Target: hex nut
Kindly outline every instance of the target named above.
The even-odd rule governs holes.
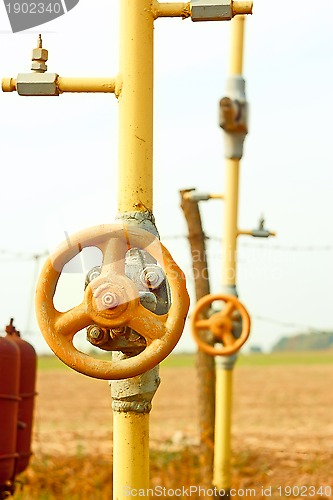
[[[232,0],[191,0],[191,15],[192,21],[212,21],[231,20],[233,16],[232,4]]]
[[[28,96],[59,96],[59,90],[57,85],[57,81],[58,75],[55,73],[28,73],[22,74],[23,73],[17,75],[17,91],[19,95]]]
[[[47,70],[47,64],[46,66],[45,62],[33,61],[31,66],[31,70],[33,71],[42,72],[46,72]]]
[[[32,60],[41,61],[42,61],[46,62],[48,59],[48,50],[41,48],[34,48],[32,52]]]

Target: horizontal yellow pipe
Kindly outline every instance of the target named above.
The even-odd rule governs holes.
[[[66,92],[81,93],[85,93],[89,92],[94,93],[115,93],[116,87],[116,78],[82,78],[60,77],[57,78],[57,86],[60,93]],[[5,92],[12,92],[17,90],[17,83],[15,78],[3,78],[2,83],[2,90]]]
[[[2,91],[5,92],[11,92],[16,91],[16,79],[10,78],[3,78],[2,81]]]
[[[59,76],[57,80],[57,85],[60,92],[87,92],[114,93],[116,86],[116,78],[81,78],[61,77]]]
[[[253,230],[238,230],[237,233],[237,235],[244,235],[253,236]],[[270,231],[269,232],[269,236],[276,236],[276,232]]]
[[[224,199],[225,195],[224,197],[224,194],[211,194],[209,195],[210,199]]]
[[[152,7],[152,11],[155,19],[162,17],[180,17],[185,18],[190,17],[191,13],[191,9],[190,2],[181,2],[161,3],[154,1]]]
[[[253,5],[253,1],[239,1],[237,0],[233,2],[232,8],[234,16],[236,15],[251,14],[252,14]]]

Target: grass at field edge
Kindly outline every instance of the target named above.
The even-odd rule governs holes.
[[[242,367],[255,367],[297,365],[320,365],[333,364],[333,350],[323,350],[321,351],[283,352],[277,352],[265,354],[256,353],[254,354],[241,354],[238,359],[237,366]],[[195,354],[190,353],[188,354],[172,354],[160,364],[165,368],[171,367],[180,368],[195,366],[196,358]],[[42,371],[49,370],[65,370],[69,368],[53,355],[48,356],[38,356],[38,369]],[[102,359],[109,359],[109,353],[99,357]]]

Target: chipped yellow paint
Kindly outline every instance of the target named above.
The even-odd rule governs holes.
[[[114,428],[113,439],[114,450],[119,450],[119,453],[114,457],[113,474],[114,489],[113,490],[114,498],[118,500],[124,500],[133,497],[129,492],[139,491],[144,492],[148,491],[149,485],[149,413],[118,412],[114,412],[113,424]],[[139,498],[147,498],[147,495],[142,494]]]

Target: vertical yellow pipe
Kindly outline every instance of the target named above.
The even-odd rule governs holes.
[[[231,450],[231,413],[229,410],[232,404],[232,370],[227,370],[219,366],[216,372],[216,402],[215,425],[215,439],[213,483],[218,489],[228,491],[231,487],[231,474],[230,470]]]
[[[243,70],[243,55],[244,39],[245,15],[236,15],[231,22],[231,52],[229,72],[230,76],[233,75],[241,75]]]
[[[151,8],[152,0],[119,0],[120,8],[120,69],[121,91],[119,98],[119,156],[118,179],[118,209],[120,213],[138,211],[152,211],[153,199],[153,94],[153,24],[154,20]]]
[[[234,286],[236,283],[236,276],[237,268],[236,264],[238,217],[239,170],[239,159],[234,159],[226,158],[225,185],[225,204],[224,227],[224,256],[222,266],[222,284],[225,286]],[[233,18],[231,22],[231,41],[230,68],[229,72],[230,76],[241,76],[243,69],[243,56],[245,16],[240,15]]]
[[[233,367],[236,360],[230,357],[223,360],[218,359],[216,363],[216,405],[215,428],[214,469],[213,484],[220,490],[230,491],[231,487],[231,427]],[[226,158],[225,173],[225,208],[223,239],[224,248],[222,266],[222,281],[223,289],[232,294],[236,294],[238,215],[239,179],[240,158]],[[231,39],[230,76],[241,76],[243,67],[243,53],[245,16],[236,16],[231,22]]]
[[[152,211],[153,201],[153,27],[154,18],[151,10],[152,0],[119,0],[120,12],[120,66],[119,81],[120,85],[119,104],[119,150],[118,183],[118,213]],[[149,486],[149,413],[136,413],[132,411],[114,411],[113,450],[113,500],[120,500],[134,497],[137,490],[146,491]]]
[[[224,287],[234,286],[236,284],[237,258],[236,252],[237,252],[238,215],[239,172],[239,159],[226,159],[225,172],[225,188],[224,221],[224,236],[223,240],[224,250],[223,254],[222,283]]]
[[[117,412],[115,410],[113,422],[114,429],[113,434],[113,459],[114,463],[113,468],[113,498],[116,500],[122,500],[139,496],[138,491],[147,492],[149,485],[149,413]],[[149,498],[146,494],[141,494],[139,498]]]

